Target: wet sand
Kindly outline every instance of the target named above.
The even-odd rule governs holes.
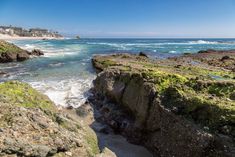
[[[127,141],[126,140],[123,136],[111,134],[96,133],[97,136],[99,141],[99,145],[101,149],[101,150],[105,148],[106,147],[112,151],[112,152],[116,154],[117,157],[153,157],[153,156],[147,149],[142,146],[138,146],[138,145],[131,144]]]
[[[100,150],[101,150],[101,152],[107,148],[118,157],[153,157],[153,155],[144,147],[139,145],[135,145],[128,142],[123,136],[115,134],[111,132],[110,132],[107,134],[101,133],[100,130],[105,126],[98,122],[94,119],[94,111],[90,110],[90,114],[89,112],[88,115],[84,117],[81,117],[76,114],[75,110],[72,110],[61,108],[63,111],[67,113],[71,116],[75,118],[80,120],[80,122],[90,126],[95,132],[97,136]],[[105,153],[104,152],[103,157],[112,157]],[[89,110],[92,107],[89,105],[85,107]]]

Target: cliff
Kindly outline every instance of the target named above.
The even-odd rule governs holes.
[[[95,56],[92,61],[94,66],[99,73],[94,82],[94,96],[90,100],[102,114],[98,120],[110,125],[115,131],[120,133],[129,138],[132,142],[144,145],[153,152],[155,156],[163,156],[168,157],[172,156],[179,157],[185,156],[189,157],[214,156],[234,156],[235,118],[235,73],[233,72],[234,64],[229,64],[235,60],[235,53],[230,52],[216,53],[218,52],[207,53],[203,52],[198,54],[188,55],[161,60],[151,59],[144,55],[119,54],[106,56]],[[214,64],[217,62],[221,64]]]
[[[76,156],[86,157],[89,156],[95,156],[95,154],[99,153],[97,138],[93,131],[87,126],[80,121],[64,111],[58,110],[52,102],[44,95],[31,88],[28,84],[15,81],[0,83],[0,156],[4,157],[13,156],[26,156],[30,157],[35,156],[40,157],[53,156],[57,157]]]

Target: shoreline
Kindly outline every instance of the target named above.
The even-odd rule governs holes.
[[[60,38],[56,37],[27,37],[13,36],[6,35],[0,34],[0,40],[45,40],[43,39],[48,40],[62,40],[66,38],[63,37]]]

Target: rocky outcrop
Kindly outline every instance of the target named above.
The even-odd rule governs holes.
[[[45,54],[40,50],[38,49],[33,49],[35,50],[31,50],[33,51],[28,53],[31,55],[36,56],[41,56]]]
[[[6,42],[2,40],[0,40],[0,62],[5,62],[22,61],[30,58],[29,57],[29,56],[28,52],[18,47],[13,44]]]
[[[141,56],[125,54],[118,55],[102,56],[95,56],[92,61],[94,65],[100,72],[94,82],[94,95],[90,100],[102,113],[98,120],[105,122],[118,132],[128,137],[130,141],[144,145],[152,151],[157,156],[163,156],[168,157],[173,156],[178,157],[185,156],[189,157],[214,156],[234,156],[235,118],[234,120],[235,110],[235,104],[234,100],[230,99],[235,89],[234,73],[230,70],[226,71],[215,67],[202,61],[197,60],[197,65],[192,62],[196,56],[188,57],[181,57],[162,60],[152,60]]]
[[[232,70],[234,73],[235,71],[235,50],[217,50],[210,49],[206,50],[203,50],[198,52],[198,54],[189,54],[184,56],[185,60],[186,59],[197,61],[211,65],[217,67],[221,67],[225,69]]]
[[[0,156],[6,157],[10,156],[14,157],[21,156],[26,156],[31,157],[35,156],[39,157],[54,156],[56,157],[77,156],[85,157],[90,156],[94,156],[99,153],[97,138],[93,131],[87,126],[80,122],[80,121],[64,111],[59,111],[49,99],[32,88],[27,84],[14,81],[12,82],[0,83]]]
[[[12,62],[17,61],[24,61],[30,58],[30,56],[39,56],[44,55],[43,52],[37,49],[32,51],[33,52],[29,52],[20,48],[13,44],[7,42],[3,40],[0,40],[0,63]]]

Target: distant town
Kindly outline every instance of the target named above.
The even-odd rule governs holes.
[[[35,28],[25,29],[21,27],[16,27],[9,25],[11,26],[0,26],[0,34],[12,36],[25,37],[37,37],[54,38],[61,38],[64,36],[60,35],[57,31],[50,31],[46,29],[39,28]]]

